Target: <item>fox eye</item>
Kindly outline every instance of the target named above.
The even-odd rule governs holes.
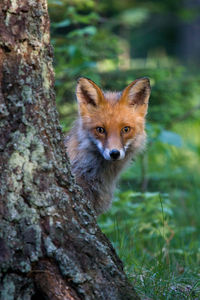
[[[96,127],[96,131],[100,134],[105,134],[106,131],[105,130],[103,127]]]
[[[130,126],[127,126],[123,127],[121,131],[123,132],[121,133],[128,133],[130,130]]]

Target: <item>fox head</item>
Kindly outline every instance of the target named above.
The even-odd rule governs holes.
[[[82,77],[78,81],[76,90],[76,94],[79,107],[79,113],[82,125],[82,128],[88,132],[90,138],[97,147],[98,150],[106,160],[123,160],[128,152],[128,149],[141,148],[144,143],[145,135],[144,126],[145,128],[145,116],[147,112],[149,96],[150,96],[150,83],[148,78],[137,79],[131,83],[121,92],[103,92],[92,80]]]

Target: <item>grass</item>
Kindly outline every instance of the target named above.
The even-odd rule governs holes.
[[[121,200],[116,200],[110,213],[101,217],[100,221],[100,225],[112,242],[120,257],[124,263],[126,271],[135,288],[142,299],[200,299],[200,270],[198,267],[200,258],[200,254],[194,233],[195,231],[193,227],[177,227],[175,223],[173,207],[165,194],[163,199],[162,195],[153,193],[149,195],[130,192],[129,197],[127,191],[125,195],[120,195]],[[123,197],[127,197],[129,199],[123,202]],[[122,210],[121,203],[125,204]],[[130,205],[131,200],[135,203]],[[159,197],[160,199],[160,207],[159,204]]]

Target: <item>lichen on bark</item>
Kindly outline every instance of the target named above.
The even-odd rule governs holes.
[[[129,283],[124,273],[122,264],[108,240],[101,232],[97,225],[92,209],[82,193],[81,188],[77,186],[71,173],[63,142],[63,137],[55,106],[54,83],[54,75],[52,67],[52,49],[49,39],[49,21],[46,0],[3,0],[0,4],[0,185],[0,266],[1,300],[21,299],[26,300],[38,298],[46,299],[138,299],[133,288]]]

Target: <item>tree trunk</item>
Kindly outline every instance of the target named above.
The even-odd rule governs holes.
[[[52,68],[52,49],[49,42],[49,23],[46,0],[1,0],[0,5],[0,181],[1,185],[0,194],[0,282],[1,300],[58,299],[139,299],[124,274],[122,264],[108,240],[101,232],[97,224],[92,211],[82,193],[81,189],[76,185],[70,172],[69,163],[66,155],[61,131],[55,106],[54,85],[54,76]]]

